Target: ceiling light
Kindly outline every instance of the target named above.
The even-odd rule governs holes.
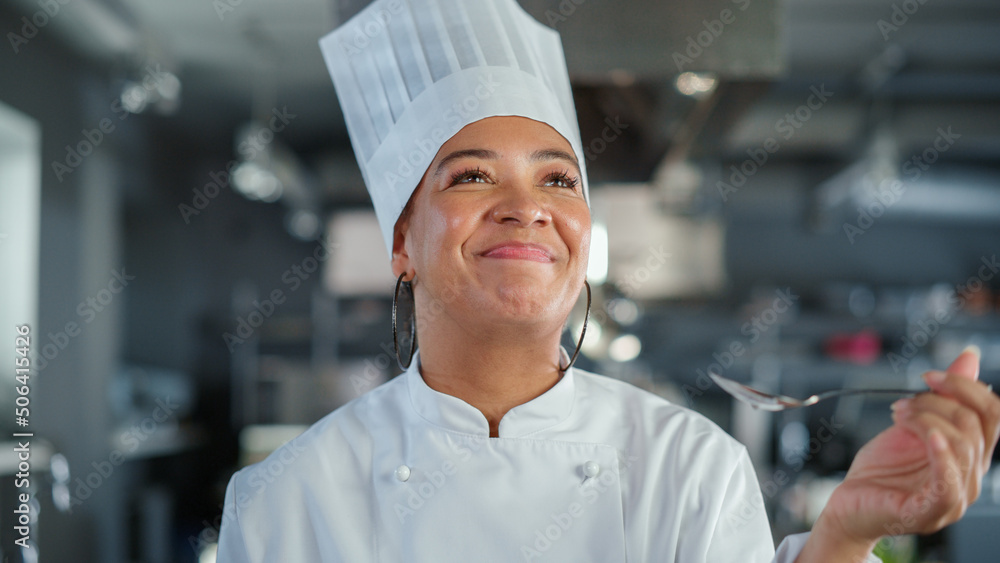
[[[611,359],[620,362],[627,362],[637,358],[641,350],[641,342],[637,336],[630,334],[623,334],[614,339],[609,345],[608,354]]]
[[[249,199],[267,202],[273,202],[279,200],[284,187],[271,171],[253,162],[243,162],[233,172],[233,184],[237,191]]]
[[[140,84],[130,81],[125,84],[122,91],[121,98],[122,107],[132,114],[138,114],[145,110],[149,101],[149,92]]]
[[[299,209],[289,214],[287,218],[286,227],[291,234],[299,240],[308,241],[314,240],[318,238],[321,232],[322,224],[317,214],[311,211]]]
[[[697,98],[704,98],[714,91],[718,83],[718,81],[714,74],[708,73],[682,72],[675,80],[675,85],[678,91],[685,95]]]
[[[639,310],[637,305],[633,300],[626,298],[614,298],[608,304],[608,310],[609,314],[615,321],[621,325],[626,326],[633,324],[638,320],[639,314]]]

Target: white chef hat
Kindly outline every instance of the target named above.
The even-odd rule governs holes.
[[[466,125],[491,116],[524,116],[550,125],[571,144],[580,167],[583,193],[589,204],[584,155],[563,50],[558,32],[538,22],[513,0],[376,0],[318,42],[332,78],[355,153],[372,200],[387,249],[391,257],[394,225],[440,147]]]

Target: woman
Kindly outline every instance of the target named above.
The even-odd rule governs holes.
[[[376,2],[321,42],[385,239],[398,289],[412,289],[419,349],[398,351],[404,374],[335,411],[264,461],[235,474],[228,487],[218,561],[825,561],[864,561],[882,534],[932,532],[956,520],[976,497],[1000,430],[1000,400],[977,381],[978,355],[968,350],[945,372],[927,374],[931,393],[897,403],[893,426],[863,448],[810,534],[787,537],[775,554],[758,484],[745,449],[704,417],[626,384],[572,367],[572,359],[558,342],[573,303],[584,292],[590,228],[586,176],[559,39],[509,0]]]

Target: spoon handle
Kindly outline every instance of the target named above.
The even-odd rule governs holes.
[[[854,388],[850,389],[843,389],[827,391],[816,395],[818,401],[833,397],[854,395],[873,394],[882,394],[895,395],[914,396],[929,390],[925,390],[904,389],[873,389]]]

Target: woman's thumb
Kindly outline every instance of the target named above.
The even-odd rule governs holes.
[[[946,371],[950,374],[960,375],[973,380],[978,380],[981,354],[980,349],[974,345],[970,345],[964,349],[960,355],[950,364]]]

